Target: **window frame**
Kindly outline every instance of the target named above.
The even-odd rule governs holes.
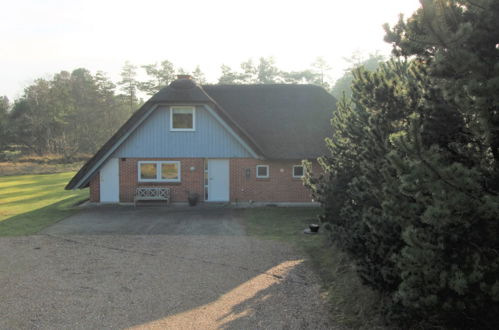
[[[303,165],[293,165],[292,168],[292,177],[295,179],[302,179],[305,175],[305,169]],[[295,168],[297,167],[301,167],[302,169],[302,175],[300,176],[296,176],[295,173]]]
[[[195,131],[196,129],[196,107],[194,106],[171,106],[170,109],[170,131]],[[174,128],[173,125],[173,115],[175,110],[191,110],[192,112],[192,128]]]
[[[181,162],[179,161],[138,161],[137,166],[138,183],[139,182],[165,182],[172,183],[181,182]],[[162,164],[177,164],[178,172],[178,179],[161,179]],[[156,178],[154,179],[142,179],[141,176],[141,165],[144,164],[156,164]]]
[[[255,174],[257,179],[266,179],[270,177],[270,169],[269,165],[256,165],[256,170]],[[258,172],[258,170],[260,167],[265,168],[267,169],[267,173],[266,176],[260,176]]]

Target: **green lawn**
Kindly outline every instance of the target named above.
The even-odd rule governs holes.
[[[310,223],[318,223],[317,216],[321,214],[322,210],[318,208],[274,208],[250,208],[243,211],[248,234],[262,238],[284,241],[292,244],[307,254],[313,267],[321,278],[323,287],[323,294],[329,304],[332,319],[337,323],[349,328],[362,329],[384,329],[380,318],[381,298],[368,288],[362,285],[353,265],[346,254],[342,252],[328,240],[327,234],[322,227],[320,235],[307,235],[302,232]]]
[[[297,208],[293,207],[269,207],[265,208],[251,208],[245,209],[246,226],[249,234],[254,236],[258,236],[264,238],[282,240],[297,243],[302,243],[306,245],[316,245],[318,242],[317,237],[313,235],[304,235],[303,230],[311,223],[319,223],[317,218],[321,213],[323,209],[312,207]]]
[[[77,203],[82,201],[88,198],[88,189],[73,191],[65,191],[64,187],[75,172],[40,175],[31,175],[9,176],[0,177],[0,236],[13,236],[33,234],[54,223],[76,212],[73,206]]]

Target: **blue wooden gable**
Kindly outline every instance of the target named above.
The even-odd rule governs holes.
[[[252,157],[250,149],[224,124],[208,106],[200,105],[196,107],[196,131],[170,131],[170,106],[159,106],[145,120],[123,143],[115,152],[113,157],[128,158],[241,158]]]

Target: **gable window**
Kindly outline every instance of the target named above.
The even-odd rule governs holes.
[[[138,161],[138,182],[180,182],[180,161]]]
[[[293,178],[302,178],[304,175],[304,169],[302,165],[294,165],[292,169],[292,174]]]
[[[195,131],[195,107],[191,106],[175,106],[170,108],[170,131]]]
[[[256,178],[269,178],[269,166],[267,165],[257,165],[256,168]]]

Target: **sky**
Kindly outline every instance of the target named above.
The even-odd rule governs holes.
[[[332,68],[330,75],[333,80],[338,78],[349,65],[344,59],[349,57],[355,52],[366,54],[377,52],[388,55],[392,47],[383,41],[382,23],[396,24],[400,12],[407,17],[419,7],[419,0],[284,0],[255,0],[249,1],[227,0],[139,0],[132,1],[98,0],[18,0],[3,2],[0,14],[0,95],[7,95],[11,100],[20,96],[24,88],[38,78],[49,78],[56,72],[84,67],[95,73],[99,70],[107,72],[113,81],[119,80],[119,74],[125,61],[140,65],[169,60],[176,66],[189,71],[199,65],[210,82],[216,82],[223,63],[238,69],[240,63],[250,58],[274,57],[278,67],[287,70],[300,70],[309,68],[317,57],[323,57]]]

